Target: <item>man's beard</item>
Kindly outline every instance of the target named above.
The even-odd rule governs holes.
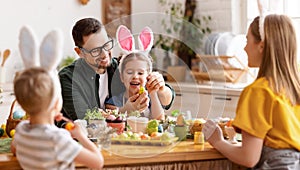
[[[101,61],[101,59],[97,60],[95,65],[93,65],[99,69],[105,69],[111,65],[111,53],[108,54],[109,57],[108,62],[104,65],[101,64],[102,59]],[[106,61],[106,58],[105,59]]]
[[[111,65],[111,59],[109,59],[107,63],[104,65],[105,64],[101,64],[101,60],[96,62],[98,63],[94,66],[97,67],[99,69],[105,69]]]
[[[105,69],[110,66],[110,62],[109,64],[104,65],[106,66],[102,65],[100,65],[99,64],[98,69]]]

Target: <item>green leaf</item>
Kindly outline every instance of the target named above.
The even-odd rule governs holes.
[[[73,63],[76,59],[74,56],[68,56],[62,60],[59,66],[59,69],[61,69]]]
[[[127,131],[133,130],[132,129],[132,127],[131,126],[127,124],[126,127]]]
[[[171,110],[171,115],[175,117],[177,117],[180,112],[179,110],[173,110],[172,112]]]
[[[128,114],[128,116],[132,116],[139,117],[141,116],[140,112],[137,110],[135,111],[133,111]]]
[[[173,39],[167,36],[161,36],[161,34],[155,44],[155,47],[159,47],[167,51],[173,51],[176,47],[179,54],[194,54],[193,50],[188,47],[187,45],[183,46],[181,44],[187,40],[191,43],[187,44],[194,47],[190,47],[196,49],[202,46],[203,42],[203,38],[207,34],[211,33],[211,29],[207,26],[212,19],[210,15],[194,15],[193,18],[189,18],[189,16],[183,16],[185,9],[182,7],[186,7],[185,6],[184,2],[173,1],[169,0],[158,0],[161,6],[165,13],[172,16],[170,20],[166,20],[162,19],[161,21],[163,29],[165,30],[167,34],[177,35],[183,38],[182,42]],[[197,27],[197,30],[195,27],[191,28],[187,27],[185,23],[182,19],[188,22],[188,19],[192,19],[190,23]],[[190,2],[195,6],[196,6],[195,2]],[[183,51],[187,53],[183,53]]]
[[[99,108],[96,108],[96,107],[92,109],[87,109],[87,111],[86,111],[84,119],[87,120],[104,120],[104,118],[101,111],[100,112]]]

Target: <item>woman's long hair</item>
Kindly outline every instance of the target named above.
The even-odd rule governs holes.
[[[264,40],[264,46],[262,62],[260,66],[259,72],[257,78],[264,77],[268,79],[271,89],[276,93],[280,95],[285,95],[290,101],[292,105],[300,104],[300,83],[299,72],[297,64],[297,49],[296,34],[290,18],[284,15],[278,15],[274,14],[266,16],[264,23],[264,31],[265,35]]]

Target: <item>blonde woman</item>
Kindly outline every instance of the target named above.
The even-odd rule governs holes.
[[[251,67],[260,67],[258,77],[254,82],[244,89],[240,96],[233,125],[236,130],[242,134],[242,145],[237,145],[231,144],[224,139],[220,127],[210,120],[204,126],[203,131],[209,143],[229,159],[235,163],[256,169],[300,169],[300,145],[299,141],[300,137],[300,81],[299,72],[297,66],[297,47],[295,30],[290,19],[284,15],[267,15],[264,20],[258,17],[254,19],[248,30],[247,37],[247,44],[244,48],[248,55],[248,65]],[[263,29],[258,29],[260,24]]]

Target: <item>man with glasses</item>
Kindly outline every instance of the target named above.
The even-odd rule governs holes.
[[[85,18],[76,22],[75,26],[73,27],[72,34],[76,47],[74,49],[80,58],[78,59],[70,65],[62,69],[59,73],[59,75],[62,87],[63,107],[62,111],[65,116],[73,120],[79,119],[83,119],[87,110],[87,109],[100,108],[104,109],[104,102],[106,98],[120,93],[125,90],[123,83],[121,83],[118,71],[118,63],[117,59],[111,57],[111,50],[114,45],[113,39],[109,38],[103,25],[97,20],[93,18]],[[166,85],[161,74],[154,72],[148,77],[148,82],[151,86],[155,86],[159,88],[158,95],[161,103],[167,110],[171,105],[174,98],[174,91],[170,86]],[[131,101],[133,106],[138,106],[140,101],[144,101],[141,94]]]

